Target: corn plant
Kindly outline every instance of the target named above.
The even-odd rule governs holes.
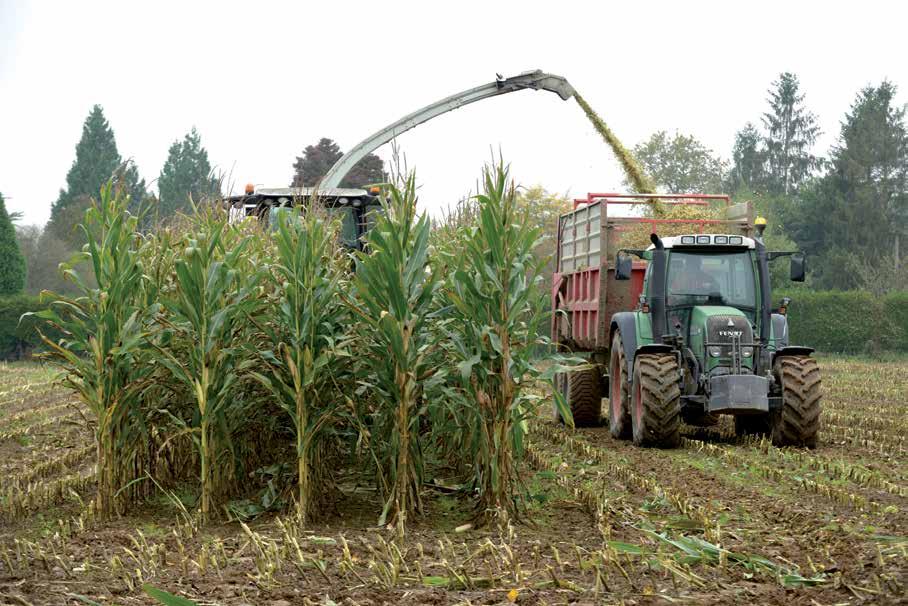
[[[195,407],[190,420],[167,413],[180,429],[178,435],[189,435],[198,453],[201,485],[201,515],[204,522],[210,518],[216,485],[215,466],[230,452],[231,407],[236,405],[240,376],[252,363],[243,346],[249,318],[258,307],[257,292],[261,272],[251,271],[243,256],[250,242],[250,236],[239,237],[223,216],[209,212],[201,216],[197,229],[185,236],[175,261],[175,292],[161,298],[164,311],[158,320],[169,335],[169,346],[154,345],[158,352],[157,360],[177,382],[186,386],[193,395]]]
[[[419,405],[424,380],[433,373],[429,363],[430,344],[425,323],[438,285],[437,277],[430,269],[428,254],[429,221],[425,216],[417,217],[415,177],[411,174],[399,186],[388,186],[383,203],[384,211],[367,237],[367,253],[357,254],[355,283],[358,300],[353,307],[369,331],[367,340],[369,375],[365,381],[373,390],[380,403],[373,434],[387,439],[382,452],[381,486],[386,500],[379,521],[383,525],[391,516],[400,536],[404,535],[407,514],[421,508],[422,456],[417,431],[422,410]]]
[[[342,345],[348,325],[347,310],[339,296],[342,287],[346,257],[338,248],[335,227],[314,206],[301,215],[291,216],[279,221],[275,235],[276,255],[270,278],[278,297],[272,313],[273,319],[262,326],[265,348],[258,353],[268,367],[268,373],[252,373],[273,395],[292,420],[296,437],[300,521],[305,524],[313,496],[311,469],[314,451],[325,430],[337,416],[337,397],[332,391],[336,364],[346,354]]]
[[[37,314],[62,331],[63,338],[56,342],[43,338],[49,348],[47,357],[64,371],[63,384],[76,392],[91,412],[98,460],[98,487],[97,504],[101,514],[108,515],[115,511],[115,495],[130,482],[142,474],[145,428],[141,411],[141,396],[151,370],[145,362],[146,314],[144,293],[146,282],[140,257],[141,238],[135,233],[138,218],[127,213],[128,196],[117,193],[109,181],[101,191],[100,201],[86,210],[84,223],[80,227],[87,240],[82,253],[63,266],[64,275],[76,285],[81,294],[73,299],[46,292],[42,295],[53,299],[49,309]],[[97,286],[82,278],[77,266],[89,260]]]
[[[521,453],[528,419],[535,414],[535,399],[524,388],[539,374],[533,352],[542,340],[536,334],[544,301],[539,286],[546,260],[533,255],[540,236],[540,229],[529,224],[527,214],[519,209],[516,192],[503,163],[483,171],[484,194],[476,196],[478,212],[474,225],[467,230],[458,265],[446,282],[445,292],[453,307],[454,322],[450,323],[450,346],[459,371],[462,408],[471,425],[472,442],[470,452],[482,515],[502,512],[506,515],[517,512],[515,498],[518,479],[514,456]]]

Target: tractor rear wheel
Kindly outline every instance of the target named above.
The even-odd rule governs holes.
[[[674,448],[680,444],[680,427],[681,426],[679,372],[678,364],[675,356],[668,354],[639,354],[635,361],[632,388],[633,394],[631,410],[633,442],[639,446],[650,446],[662,448]]]
[[[609,426],[611,435],[618,439],[629,439],[632,435],[632,423],[629,409],[628,394],[628,374],[622,339],[620,333],[616,333],[611,345],[609,381]]]
[[[787,356],[777,359],[774,365],[776,377],[782,388],[782,405],[781,410],[773,414],[772,431],[772,443],[777,446],[797,446],[811,448],[816,447],[821,413],[821,377],[819,367],[815,359],[805,356]]]
[[[567,401],[572,413],[575,427],[591,427],[598,426],[601,420],[602,380],[601,373],[597,365],[590,369],[567,373]]]

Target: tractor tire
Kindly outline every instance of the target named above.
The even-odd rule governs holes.
[[[610,360],[609,385],[609,427],[612,438],[629,440],[632,436],[632,425],[628,394],[628,374],[622,339],[620,333],[616,333],[611,345]]]
[[[575,427],[594,427],[599,425],[601,419],[602,383],[601,373],[598,366],[587,370],[568,373],[567,380],[568,404],[571,410]]]
[[[680,445],[681,408],[680,401],[679,369],[675,356],[668,354],[639,354],[634,365],[634,378],[631,386],[633,393],[631,411],[633,441],[634,445],[663,448],[674,448]]]
[[[776,377],[782,388],[782,409],[773,415],[772,430],[772,441],[775,446],[792,446],[815,448],[817,443],[821,412],[821,377],[819,367],[815,359],[805,356],[786,356],[776,360],[774,366]]]
[[[734,420],[735,434],[740,437],[749,436],[767,436],[771,434],[772,428],[771,419],[769,413],[761,413],[763,414],[745,415],[735,415]]]

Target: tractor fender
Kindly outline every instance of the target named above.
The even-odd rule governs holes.
[[[628,382],[632,382],[634,360],[637,348],[637,334],[635,312],[619,312],[612,315],[609,337],[609,346],[610,346],[616,332],[620,332],[625,356],[625,360],[627,367],[627,372]]]
[[[774,358],[786,356],[810,356],[815,350],[814,348],[803,346],[785,346],[775,352]]]

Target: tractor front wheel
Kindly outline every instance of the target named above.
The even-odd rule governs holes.
[[[782,409],[773,414],[772,431],[772,441],[775,446],[797,446],[811,448],[816,447],[820,421],[821,407],[821,379],[819,367],[815,359],[805,356],[787,356],[777,359],[774,365],[775,374],[782,387]]]
[[[625,355],[620,333],[616,333],[611,345],[609,381],[609,426],[611,435],[618,439],[629,439],[632,435],[632,423],[629,409],[628,396],[628,375]]]
[[[601,373],[598,366],[586,370],[567,373],[567,401],[572,414],[575,427],[591,427],[598,426],[601,420],[602,382]]]
[[[668,354],[640,354],[635,359],[633,382],[631,387],[633,394],[631,410],[633,441],[635,445],[665,448],[674,448],[680,445],[680,427],[681,423],[679,373],[678,363],[675,356]]]

